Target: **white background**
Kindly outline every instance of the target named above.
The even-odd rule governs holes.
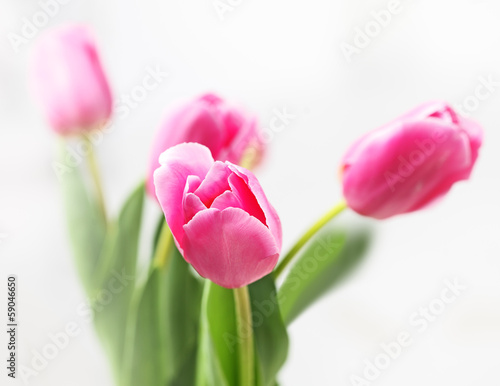
[[[43,30],[67,21],[82,21],[94,27],[116,98],[142,83],[146,67],[160,65],[170,76],[108,134],[98,148],[109,205],[115,214],[126,195],[144,175],[152,138],[166,110],[178,101],[211,89],[257,113],[263,126],[267,126],[275,108],[286,108],[297,116],[287,128],[273,136],[265,165],[256,173],[283,221],[285,249],[326,210],[341,198],[337,172],[340,157],[354,139],[424,101],[443,98],[456,106],[474,94],[481,78],[500,80],[500,4],[492,0],[402,0],[400,13],[348,63],[339,46],[344,42],[353,44],[357,27],[364,28],[373,17],[372,12],[387,8],[387,1],[345,0],[245,0],[221,21],[209,0],[72,0],[62,7]],[[500,384],[500,311],[499,162],[500,89],[499,85],[469,113],[485,127],[485,143],[471,181],[456,185],[446,199],[431,209],[377,223],[377,240],[366,263],[350,280],[323,299],[292,325],[290,355],[280,379],[284,386],[323,385],[350,385],[351,374],[362,375],[366,360],[372,361],[381,351],[380,345],[394,340],[401,331],[409,331],[414,342],[371,384],[388,386]],[[68,322],[77,322],[84,331],[41,372],[29,379],[31,385],[70,386],[111,384],[107,364],[90,325],[76,315],[76,307],[85,299],[75,273],[64,227],[59,184],[51,165],[55,158],[56,140],[29,94],[25,71],[34,41],[21,46],[17,55],[9,44],[8,33],[20,33],[24,17],[31,19],[40,8],[36,1],[0,0],[0,249],[1,289],[9,272],[19,277],[20,336],[20,363],[28,366],[35,350],[41,350],[49,341],[48,334],[62,331]],[[468,287],[424,332],[418,332],[409,322],[410,316],[439,296],[446,279],[457,278]],[[5,365],[0,366],[0,384],[23,384],[6,381]],[[5,295],[0,295],[1,310],[5,310]],[[2,342],[0,358],[7,352]]]

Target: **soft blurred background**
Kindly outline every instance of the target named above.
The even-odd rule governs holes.
[[[272,133],[268,158],[257,174],[283,221],[285,249],[326,210],[341,198],[337,171],[340,157],[354,139],[424,101],[443,98],[485,125],[486,141],[471,182],[457,184],[446,198],[432,209],[378,223],[377,239],[365,264],[347,281],[292,324],[291,351],[280,380],[284,386],[323,385],[350,385],[352,374],[362,375],[366,360],[371,361],[382,351],[381,344],[394,341],[401,331],[409,331],[413,341],[372,384],[388,386],[500,384],[500,223],[500,150],[500,68],[500,3],[492,0],[397,0],[399,12],[365,46],[347,60],[340,45],[354,43],[358,28],[363,29],[391,2],[356,0],[252,0],[214,2],[210,0],[68,0],[44,22],[41,5],[51,1],[0,0],[0,262],[2,289],[8,273],[19,276],[19,365],[27,365],[70,322],[76,323],[82,332],[28,380],[29,385],[49,386],[111,385],[108,365],[89,322],[76,311],[85,299],[74,269],[65,230],[59,182],[52,168],[56,153],[56,140],[28,91],[27,66],[36,36],[20,45],[16,54],[9,40],[10,33],[20,34],[26,19],[39,18],[39,34],[52,26],[75,21],[87,23],[94,29],[117,101],[141,84],[149,66],[169,73],[123,120],[117,117],[115,130],[105,136],[97,148],[109,204],[114,213],[145,172],[152,138],[166,111],[177,102],[211,89],[257,113],[264,128],[283,107],[295,116],[282,132]],[[440,296],[446,279],[459,281],[467,287],[422,333],[411,324],[411,316]],[[232,4],[221,20],[213,3]],[[1,384],[24,384],[20,379],[6,382],[6,368],[1,366]],[[482,83],[489,83],[489,92],[475,95]],[[0,308],[4,315],[6,294],[0,294]]]

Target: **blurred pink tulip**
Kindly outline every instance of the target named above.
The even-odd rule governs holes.
[[[109,119],[112,109],[112,98],[109,85],[100,62],[96,47],[90,33],[84,26],[75,25],[57,28],[50,31],[40,38],[36,45],[31,68],[34,91],[54,131],[60,134],[65,135],[97,128]]]
[[[268,201],[258,181],[252,173],[245,169],[228,162],[215,161],[207,147],[196,143],[185,143],[170,148],[160,155],[160,167],[154,172],[154,181],[157,196],[176,243],[184,257],[201,275],[226,288],[235,288],[247,285],[270,273],[277,263],[282,243],[282,233],[279,217]]]
[[[206,94],[182,106],[169,115],[161,127],[155,138],[152,149],[147,180],[147,190],[151,196],[155,197],[155,191],[153,181],[153,173],[159,166],[159,157],[162,152],[171,147],[184,142],[195,142],[207,146],[216,160],[229,161],[239,165],[246,152],[252,148],[255,152],[253,161],[254,165],[261,158],[264,146],[257,128],[257,120],[253,117],[247,116],[244,112],[230,106],[216,95]]]
[[[429,102],[415,109],[392,122],[364,136],[354,144],[343,158],[342,165],[343,193],[349,207],[363,215],[380,219],[421,209],[447,193],[455,182],[468,179],[478,156],[483,134],[481,127],[471,120],[458,116],[450,106],[442,102]]]

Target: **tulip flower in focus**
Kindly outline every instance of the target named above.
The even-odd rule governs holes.
[[[257,120],[253,117],[247,116],[244,112],[230,106],[218,96],[211,94],[206,94],[182,106],[166,118],[155,138],[151,154],[147,179],[147,189],[149,194],[155,198],[155,190],[153,180],[153,173],[160,165],[158,160],[161,153],[171,147],[184,142],[196,142],[208,147],[213,157],[217,160],[240,164],[248,151],[253,152],[249,166],[255,164],[260,160],[264,147],[257,128]]]
[[[344,196],[349,207],[363,215],[380,219],[421,209],[447,193],[455,182],[468,179],[478,156],[478,152],[482,142],[482,129],[477,123],[459,116],[450,106],[442,102],[430,102],[419,107],[390,123],[364,136],[353,145],[344,157],[342,163],[342,175]]]
[[[37,43],[31,67],[32,79],[34,91],[54,131],[60,134],[65,135],[97,128],[109,119],[112,109],[112,98],[109,85],[103,70],[95,44],[90,33],[84,26],[75,25],[55,29],[42,36]]]
[[[282,243],[281,223],[276,212],[267,199],[259,183],[253,174],[247,170],[228,162],[215,161],[207,147],[196,143],[184,143],[168,149],[160,157],[160,167],[154,172],[154,182],[156,189],[156,194],[178,247],[187,262],[191,264],[201,275],[226,288],[238,288],[249,284],[270,273],[277,263]]]

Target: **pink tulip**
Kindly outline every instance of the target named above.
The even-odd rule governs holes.
[[[431,102],[423,105],[390,123],[364,136],[353,145],[344,157],[342,163],[344,196],[350,208],[363,215],[380,219],[421,209],[447,193],[455,182],[468,179],[478,156],[478,152],[482,142],[482,129],[478,124],[468,119],[458,116],[450,106],[442,102]]]
[[[243,112],[230,106],[216,95],[206,94],[182,106],[167,117],[154,140],[147,179],[147,190],[151,196],[155,197],[155,191],[153,181],[153,173],[160,166],[158,160],[161,153],[171,147],[184,142],[195,142],[207,146],[216,160],[229,161],[239,165],[246,151],[253,148],[256,153],[254,163],[260,159],[263,151],[263,143],[258,132],[256,119],[247,115]]]
[[[97,128],[109,119],[112,109],[112,99],[110,89],[99,58],[96,47],[89,31],[84,26],[66,26],[52,30],[41,37],[36,46],[32,66],[32,81],[35,93],[54,131],[63,135],[74,133]]]
[[[156,194],[178,247],[187,262],[195,268],[199,274],[226,288],[235,288],[247,285],[270,273],[276,265],[282,245],[282,235],[279,217],[268,201],[257,179],[250,171],[229,162],[214,161],[209,149],[197,143],[184,143],[170,148],[160,155],[160,167],[154,172],[154,182],[156,189]]]

